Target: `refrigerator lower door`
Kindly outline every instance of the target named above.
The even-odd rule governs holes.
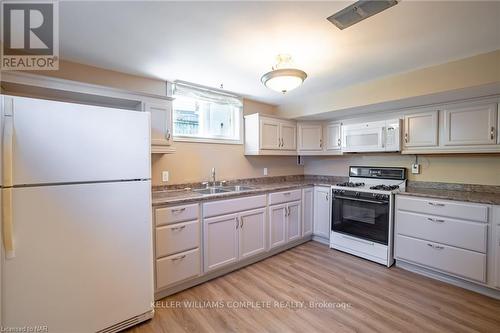
[[[150,179],[150,130],[149,113],[29,98],[4,96],[5,106],[11,101],[12,125],[13,123],[12,155],[3,161],[5,169],[8,164],[12,169],[12,185],[30,185],[106,181],[113,180]],[[4,137],[4,146],[11,141]]]
[[[16,256],[12,259],[3,259],[3,280],[2,293],[3,327],[32,327],[47,326],[48,332],[61,333],[95,332],[151,311],[153,304],[153,262],[150,181],[145,181],[17,188],[13,189],[13,222]]]

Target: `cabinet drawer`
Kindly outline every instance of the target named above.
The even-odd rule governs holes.
[[[155,210],[155,218],[156,226],[164,225],[169,224],[193,220],[197,219],[199,215],[198,211],[198,204],[193,204],[189,205],[179,206],[163,208],[159,208]]]
[[[415,263],[427,266],[442,271],[480,282],[485,282],[486,268],[486,255],[437,243],[416,239],[400,235],[397,235],[395,251],[396,258],[401,259],[405,259]]]
[[[200,275],[200,260],[199,249],[192,250],[170,256],[156,260],[156,285],[157,289],[160,289],[176,283]]]
[[[424,198],[417,198],[398,195],[397,198],[397,209],[402,210],[433,215],[444,216],[455,218],[484,222],[488,222],[488,208],[485,206],[466,203],[441,200],[436,200]]]
[[[294,190],[279,192],[277,192],[269,194],[269,204],[272,205],[277,204],[294,201],[301,200],[301,191],[299,188],[298,190]]]
[[[240,198],[223,200],[205,203],[203,206],[203,214],[205,218],[208,217],[216,216],[250,210],[265,207],[266,205],[266,195],[260,195],[258,196],[246,197]]]
[[[456,220],[448,218],[424,215],[402,211],[398,211],[396,215],[396,223],[397,233],[408,236],[441,243],[484,253],[486,252],[487,238],[487,224],[474,222]]]
[[[168,225],[156,228],[156,257],[158,258],[195,248],[199,247],[200,243],[199,238],[199,224],[198,220],[193,221]]]

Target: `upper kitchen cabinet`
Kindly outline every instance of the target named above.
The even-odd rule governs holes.
[[[286,120],[270,116],[264,116],[257,113],[251,115],[245,116],[245,155],[297,155],[297,129],[295,121]]]
[[[160,100],[156,101],[149,101],[144,103],[144,111],[149,112],[151,116],[151,135],[152,153],[168,153],[172,152],[172,102],[169,100]]]
[[[341,154],[341,123],[339,122],[318,123],[314,122],[299,122],[297,126],[298,134],[298,145],[297,149],[299,155],[334,155]]]
[[[299,153],[316,152],[323,152],[323,127],[321,123],[300,122],[297,124],[298,136],[298,149]]]
[[[423,147],[434,147],[438,145],[438,110],[406,115],[404,118],[404,148]]]
[[[403,154],[455,153],[493,153],[500,152],[500,145],[498,133],[498,101],[490,98],[477,101],[459,103],[447,105],[442,105],[431,111],[426,110],[418,113],[405,115],[405,126],[403,138],[404,144]]]
[[[324,149],[327,154],[341,154],[341,135],[342,137],[341,128],[341,122],[328,122],[324,127],[324,143],[325,141]]]
[[[449,108],[443,109],[443,145],[448,146],[492,145],[497,143],[497,105],[492,103],[491,104],[477,105]]]

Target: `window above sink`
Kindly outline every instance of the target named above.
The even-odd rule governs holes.
[[[181,82],[175,82],[173,93],[175,99],[173,103],[173,129],[174,141],[211,142],[211,143],[242,144],[243,105],[240,97],[215,90]]]

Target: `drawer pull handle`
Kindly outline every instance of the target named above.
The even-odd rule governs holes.
[[[173,214],[174,213],[178,213],[182,212],[186,210],[186,208],[179,208],[175,209],[172,209]]]
[[[444,223],[445,221],[446,220],[431,218],[427,218],[429,221],[439,223]]]
[[[184,259],[186,256],[187,255],[182,255],[182,256],[171,258],[172,261],[175,261]]]
[[[288,192],[284,192],[286,193],[283,193],[283,195],[290,195],[292,193]]]
[[[186,226],[184,224],[183,226],[175,227],[172,228],[173,231],[177,230],[181,230],[185,229]]]
[[[428,202],[428,204],[432,206],[443,207],[446,205],[441,203]]]
[[[367,241],[355,238],[353,238],[342,235],[342,238],[352,241],[354,241],[368,245],[374,246],[375,244],[372,242]]]
[[[436,245],[433,244],[427,243],[428,246],[434,249],[441,250],[445,249],[443,248],[445,247]]]

